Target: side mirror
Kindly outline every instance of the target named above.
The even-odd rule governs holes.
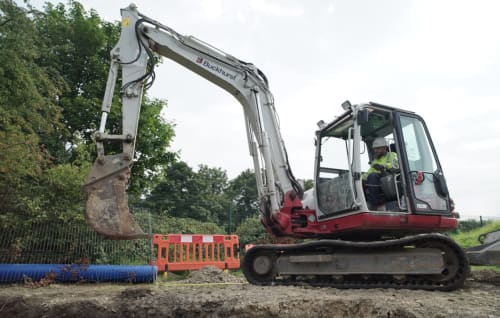
[[[364,124],[368,122],[369,118],[369,111],[367,109],[363,109],[363,110],[357,112],[357,120],[358,124]]]
[[[449,194],[449,193],[446,182],[444,176],[440,171],[436,171],[433,175],[434,179],[434,183],[435,185],[436,191],[439,195],[443,197],[447,197]]]

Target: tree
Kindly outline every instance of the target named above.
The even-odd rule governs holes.
[[[100,109],[109,67],[109,52],[116,43],[120,29],[118,24],[103,22],[95,11],[87,12],[79,2],[71,1],[68,6],[47,4],[42,13],[28,5],[28,9],[21,8],[12,1],[2,0],[0,4],[0,107],[2,114],[0,125],[0,214],[11,213],[28,216],[61,215],[69,210],[80,211],[85,201],[81,186],[95,155],[95,146],[92,135],[100,120]],[[136,198],[154,187],[164,168],[178,156],[168,151],[168,147],[174,135],[173,125],[163,119],[161,113],[167,104],[164,100],[151,99],[145,96],[140,121],[136,156],[137,162],[133,168],[129,193]],[[111,133],[120,133],[119,85],[117,85],[109,126]],[[56,200],[50,193],[64,193],[64,199]],[[120,144],[113,147],[107,147],[111,152],[120,151]]]
[[[200,216],[192,214],[191,202],[195,199],[196,194],[198,190],[195,183],[195,172],[183,161],[171,163],[165,170],[163,178],[145,199],[143,203],[145,206],[152,209],[153,213],[160,214],[175,215],[180,214],[185,217],[196,218]]]
[[[253,216],[245,219],[236,229],[235,234],[239,236],[239,242],[241,247],[243,247],[247,244],[259,244],[266,243],[271,241],[271,237],[266,231],[258,216]]]
[[[306,191],[313,188],[314,186],[314,180],[310,179],[306,179],[304,182],[304,191]]]
[[[86,12],[80,3],[74,1],[69,3],[69,8],[62,4],[54,5],[47,2],[44,12],[36,15],[34,21],[39,33],[44,35],[42,38],[45,44],[41,56],[37,63],[62,77],[66,86],[59,94],[59,104],[63,109],[61,121],[65,128],[56,132],[48,143],[57,163],[72,161],[72,149],[67,147],[68,143],[73,146],[75,138],[81,138],[86,143],[91,143],[93,129],[98,126],[100,106],[106,83],[109,64],[109,52],[119,35],[119,28],[113,24],[102,21],[95,11]],[[116,117],[115,111],[110,117]]]
[[[155,233],[170,234],[168,233],[183,234],[219,234],[223,233],[223,229],[215,223],[205,222],[189,218],[173,217],[166,216],[158,218],[160,224],[156,224],[154,228]]]
[[[137,197],[154,188],[161,179],[164,169],[177,160],[178,156],[177,154],[168,150],[171,141],[175,135],[174,129],[174,125],[168,122],[162,117],[161,113],[167,106],[165,101],[158,99],[154,99],[144,98],[138,129],[136,148],[136,161],[133,166],[129,189],[129,193]]]
[[[200,212],[201,215],[206,215],[207,219],[220,225],[228,223],[228,217],[229,201],[226,192],[228,184],[228,180],[226,172],[220,168],[212,168],[205,165],[199,165],[198,171],[195,175],[195,179],[198,196],[193,203],[193,209]]]
[[[232,205],[233,222],[236,227],[247,218],[258,215],[259,207],[258,196],[258,192],[256,184],[255,173],[249,169],[247,169],[239,174],[236,178],[232,179],[229,183],[228,192]]]
[[[225,227],[229,231],[229,217],[231,217],[231,229],[235,228],[247,218],[257,216],[259,207],[255,176],[251,170],[245,170],[232,180],[228,181],[226,172],[219,168],[212,168],[201,164],[196,172],[184,162],[180,161],[170,165],[165,170],[162,181],[155,187],[142,203],[144,205],[159,213],[180,217],[192,218],[206,222],[212,222]]]
[[[35,182],[42,172],[51,162],[52,156],[43,142],[46,137],[61,127],[59,120],[61,113],[61,108],[57,103],[57,96],[64,86],[59,75],[37,63],[44,48],[44,44],[27,10],[17,6],[11,1],[0,1],[0,111],[2,115],[0,122],[0,195],[0,214],[9,211],[21,213],[22,209],[19,198],[31,194],[29,185]]]
[[[94,10],[86,11],[80,3],[72,1],[66,6],[62,4],[47,4],[43,13],[36,15],[35,22],[39,33],[44,34],[43,39],[45,44],[42,56],[38,61],[39,64],[62,77],[67,87],[59,93],[59,103],[63,109],[61,121],[65,127],[56,131],[46,143],[56,163],[66,163],[75,161],[74,146],[81,142],[88,145],[93,143],[93,133],[99,125],[101,104],[105,89],[110,61],[110,51],[117,42],[120,32],[120,23],[110,23],[102,20]],[[161,111],[167,106],[166,101],[158,99],[150,99],[146,95],[143,99],[136,144],[136,163],[132,170],[131,182],[129,186],[129,193],[138,196],[153,188],[163,168],[175,159],[176,154],[167,151],[174,134],[173,125],[162,118]],[[111,111],[107,124],[109,132],[115,134],[121,134],[121,107],[119,95],[120,85],[116,85]],[[108,154],[121,152],[121,146],[118,142],[106,146]],[[95,147],[89,149],[95,155]]]
[[[221,225],[226,223],[229,204],[225,193],[227,186],[227,173],[219,168],[211,168],[201,164],[197,173],[184,162],[180,161],[172,164],[166,169],[162,180],[151,192],[146,198],[144,204],[158,213],[166,214],[178,217],[191,218],[199,220],[203,222],[213,222]]]

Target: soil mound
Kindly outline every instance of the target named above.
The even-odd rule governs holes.
[[[481,270],[475,271],[472,272],[472,280],[478,282],[495,285],[496,286],[500,286],[500,272],[494,270],[490,270],[486,269],[485,270]]]
[[[196,284],[205,283],[242,283],[246,282],[245,277],[237,277],[214,266],[206,266],[200,270],[191,272],[190,276],[185,280],[182,281],[182,283]]]

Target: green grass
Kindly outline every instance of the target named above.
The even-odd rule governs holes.
[[[472,271],[483,270],[492,270],[499,271],[500,273],[500,266],[471,266]]]
[[[461,232],[454,234],[449,235],[463,248],[467,248],[475,246],[480,245],[480,243],[477,239],[479,235],[493,231],[500,230],[500,221],[496,221],[487,224],[482,227],[469,231],[465,232]]]
[[[239,277],[244,275],[241,268],[240,269],[232,270],[228,271],[234,276],[235,276]]]

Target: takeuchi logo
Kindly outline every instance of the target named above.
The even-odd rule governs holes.
[[[232,80],[236,80],[237,76],[237,74],[233,74],[229,72],[221,67],[217,65],[211,64],[209,61],[205,60],[201,57],[197,57],[196,59],[196,63],[200,64],[206,68],[218,73],[223,76],[228,78]]]

